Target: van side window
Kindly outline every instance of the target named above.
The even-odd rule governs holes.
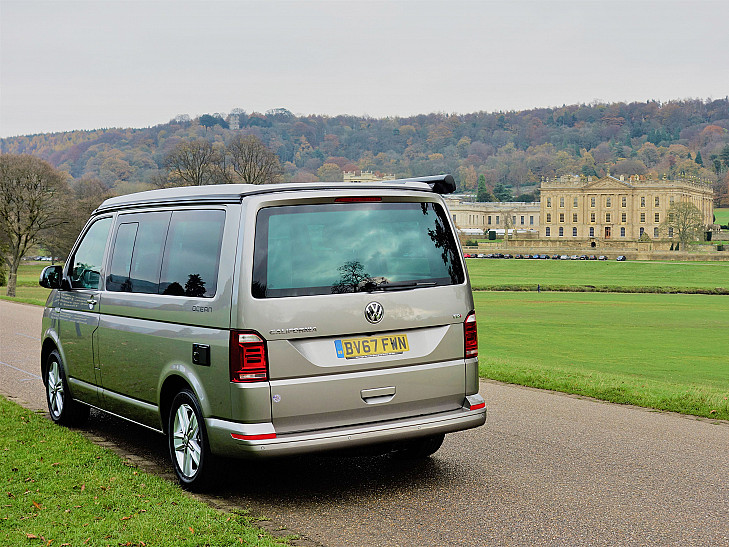
[[[214,297],[217,286],[217,277],[225,217],[225,212],[220,210],[203,210],[199,211],[175,211],[172,216],[165,247],[159,290],[161,294],[177,296],[206,297]]]
[[[87,231],[72,258],[68,270],[72,288],[98,289],[100,284],[100,275],[107,239],[113,218],[108,217],[96,221]]]
[[[141,213],[120,216],[120,223],[117,229],[111,260],[110,271],[107,277],[106,289],[110,291],[157,294],[159,290],[159,280],[161,264],[165,240],[170,219],[170,213]]]

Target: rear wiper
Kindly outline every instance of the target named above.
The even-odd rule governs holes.
[[[429,282],[421,281],[419,282],[410,282],[388,283],[383,284],[370,287],[367,288],[369,292],[380,291],[392,291],[405,290],[422,287],[433,286],[438,284],[435,282]]]

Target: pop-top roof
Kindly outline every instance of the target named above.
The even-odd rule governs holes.
[[[137,205],[161,205],[169,203],[200,202],[211,203],[232,203],[239,202],[245,196],[249,195],[295,191],[337,189],[335,190],[374,189],[403,189],[434,192],[441,194],[452,193],[455,189],[455,181],[451,175],[436,176],[363,183],[347,182],[290,183],[263,185],[241,184],[231,184],[200,186],[188,186],[145,191],[107,199],[98,207],[97,211],[112,210]]]

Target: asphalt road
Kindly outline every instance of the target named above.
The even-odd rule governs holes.
[[[448,435],[442,449],[426,462],[406,463],[383,457],[310,456],[269,462],[229,462],[223,482],[212,491],[213,503],[245,507],[327,546],[587,545],[729,545],[729,424],[610,404],[554,393],[482,381],[481,389],[490,411],[485,428]],[[41,308],[0,301],[0,393],[14,396],[34,408],[44,408],[45,401],[38,371]],[[105,439],[155,469],[168,469],[164,438],[95,411],[87,428],[96,439]]]

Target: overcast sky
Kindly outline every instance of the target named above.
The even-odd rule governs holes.
[[[297,114],[399,116],[435,112],[459,113],[523,109],[600,101],[634,101],[726,97],[729,93],[729,0],[531,1],[262,1],[0,0],[0,137],[48,132],[109,127],[145,127],[166,122],[178,114],[199,115],[241,108],[249,112],[284,107]]]

